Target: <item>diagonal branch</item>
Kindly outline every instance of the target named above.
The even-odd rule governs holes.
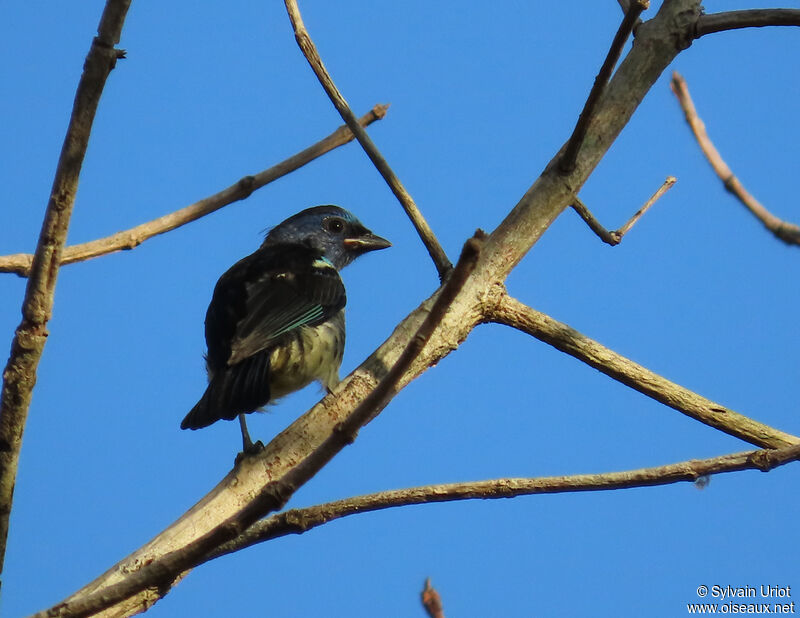
[[[163,595],[168,591],[173,582],[213,549],[238,536],[256,521],[270,512],[280,509],[297,489],[309,480],[343,448],[354,441],[359,429],[387,404],[396,392],[399,381],[422,350],[442,320],[472,272],[480,252],[482,232],[466,242],[458,263],[441,290],[428,315],[394,365],[376,387],[347,418],[334,427],[333,431],[302,461],[293,467],[280,479],[267,483],[253,500],[233,515],[184,547],[173,551],[129,574],[120,582],[82,596],[67,600],[36,616],[83,617],[102,611],[146,589],[155,588]]]
[[[575,196],[572,207],[587,224],[594,233],[604,242],[612,246],[618,245],[624,236],[661,196],[673,186],[677,179],[673,176],[669,176],[661,186],[629,220],[621,227],[617,230],[611,231],[606,230],[594,216],[588,208],[578,196]]]
[[[687,121],[703,153],[727,190],[731,193],[771,232],[778,238],[789,245],[800,245],[800,226],[782,220],[772,214],[753,196],[747,191],[727,165],[708,136],[703,122],[698,115],[691,97],[685,79],[679,74],[674,71],[671,82],[671,89],[678,99]]]
[[[514,327],[576,358],[616,380],[694,419],[740,439],[763,448],[777,448],[800,444],[800,438],[765,425],[707,399],[639,365],[569,327],[507,295],[502,295],[488,316],[491,321]]]
[[[695,38],[699,38],[705,35],[723,31],[744,28],[774,26],[800,26],[800,9],[774,9],[750,9],[708,14],[700,16],[697,23]]]
[[[331,101],[341,116],[352,131],[370,159],[389,186],[410,219],[433,261],[442,281],[452,267],[450,262],[427,222],[412,198],[364,129],[357,123],[354,115],[346,101],[336,86],[324,65],[318,52],[303,22],[296,0],[285,0],[286,8],[295,33],[295,38],[300,48]]]
[[[97,36],[93,39],[77,89],[71,116],[63,144],[30,273],[22,309],[22,320],[16,331],[11,347],[11,352],[3,376],[4,381],[0,401],[0,572],[2,572],[19,455],[37,370],[47,336],[47,324],[51,316],[61,255],[65,244],[80,174],[97,108],[108,76],[124,53],[114,47],[119,41],[130,0],[108,0],[100,20]]]
[[[598,102],[605,88],[620,57],[625,44],[642,12],[649,7],[649,0],[634,0],[627,9],[624,17],[614,37],[608,53],[594,82],[579,118],[560,161],[559,166],[563,173],[569,173],[574,170],[578,152],[583,143],[590,122],[594,114]]]
[[[296,170],[328,152],[353,140],[354,136],[348,126],[341,126],[329,135],[311,146],[275,165],[254,175],[248,175],[221,191],[174,212],[107,237],[65,248],[61,257],[61,265],[87,260],[117,251],[132,249],[150,238],[168,232],[216,211],[234,202],[245,199],[258,189]],[[32,257],[29,253],[0,256],[0,272],[13,272],[25,277],[29,274]],[[376,105],[357,121],[361,125],[366,126],[386,116],[388,105]]]

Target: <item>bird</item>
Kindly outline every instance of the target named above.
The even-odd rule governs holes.
[[[344,348],[346,290],[338,272],[362,254],[390,247],[389,241],[372,233],[349,211],[333,204],[308,208],[290,217],[271,229],[258,249],[232,266],[218,279],[205,317],[207,387],[201,398],[183,419],[181,429],[200,429],[222,419],[232,420],[238,416],[242,433],[243,453],[250,454],[261,449],[261,442],[253,444],[247,429],[245,414],[262,409],[268,404],[317,380],[330,392],[337,385]]]

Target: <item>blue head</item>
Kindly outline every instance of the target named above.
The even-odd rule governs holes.
[[[310,207],[290,217],[270,230],[266,237],[262,246],[284,243],[305,244],[319,251],[335,268],[340,269],[364,253],[389,247],[391,243],[368,230],[353,214],[342,208],[332,205]]]

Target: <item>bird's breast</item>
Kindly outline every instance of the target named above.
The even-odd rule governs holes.
[[[311,327],[306,326],[296,329],[284,344],[274,349],[270,357],[270,383],[271,401],[300,389],[314,381],[320,381],[326,388],[331,389],[339,382],[338,372],[342,361],[345,339],[344,311],[342,310],[331,319],[321,324]]]

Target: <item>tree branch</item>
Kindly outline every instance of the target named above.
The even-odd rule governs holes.
[[[514,327],[576,358],[616,380],[694,419],[747,442],[765,448],[780,448],[800,443],[800,438],[765,425],[707,399],[650,371],[569,327],[507,295],[502,295],[487,316],[491,321]]]
[[[340,518],[363,513],[412,505],[478,499],[498,499],[530,495],[592,491],[603,491],[664,485],[680,482],[692,482],[709,475],[755,469],[766,471],[800,459],[800,443],[778,449],[754,450],[699,460],[691,460],[660,466],[617,472],[526,478],[505,478],[481,481],[430,485],[372,493],[304,508],[291,509],[271,516],[254,524],[238,537],[209,554],[197,565],[260,543],[291,534],[302,534],[312,529]]]
[[[623,237],[659,198],[674,185],[677,179],[673,176],[669,176],[661,186],[629,220],[621,227],[617,230],[609,231],[604,228],[578,196],[575,196],[572,207],[587,224],[594,233],[604,242],[612,246],[618,245],[621,241]]]
[[[426,578],[425,585],[421,595],[421,601],[426,612],[430,618],[444,618],[444,614],[440,595],[432,586],[430,582],[430,578]]]
[[[698,20],[695,38],[699,38],[708,34],[735,29],[755,27],[778,26],[800,26],[800,9],[749,9],[702,15]]]
[[[642,12],[649,7],[649,0],[634,0],[629,6],[614,38],[600,71],[596,77],[586,102],[560,161],[560,168],[565,174],[574,170],[578,151],[582,145],[590,122],[598,102],[612,74],[613,70],[619,59],[626,42]]]
[[[275,165],[254,175],[248,175],[221,191],[174,212],[107,237],[65,248],[61,257],[61,264],[80,262],[117,251],[133,249],[149,238],[168,232],[216,211],[234,202],[245,199],[258,189],[300,168],[313,160],[355,139],[348,126],[341,126],[329,135],[311,146]],[[22,276],[28,276],[32,257],[29,253],[0,256],[0,272],[12,272]],[[357,121],[361,125],[366,126],[385,117],[389,105],[376,105]]]
[[[356,122],[354,114],[336,86],[324,65],[318,52],[303,22],[296,0],[284,0],[298,45],[329,98],[341,116],[354,133],[365,152],[389,186],[410,219],[433,261],[442,281],[452,267],[450,262],[427,222],[412,198],[364,129]]]
[[[98,104],[108,76],[119,58],[125,57],[123,52],[114,48],[119,41],[130,0],[108,0],[100,20],[97,36],[93,39],[77,89],[71,116],[63,144],[30,273],[22,307],[22,320],[17,328],[11,347],[11,353],[3,374],[4,381],[0,401],[0,573],[3,567],[19,455],[38,365],[48,333],[47,324],[51,316],[60,259],[65,243],[81,170]]]
[[[673,72],[671,83],[671,88],[678,100],[685,115],[686,120],[690,127],[703,153],[722,182],[725,188],[732,194],[771,232],[779,239],[790,245],[800,245],[800,226],[786,222],[773,215],[753,196],[748,192],[726,164],[708,136],[703,122],[698,115],[691,97],[685,80],[679,73]]]

